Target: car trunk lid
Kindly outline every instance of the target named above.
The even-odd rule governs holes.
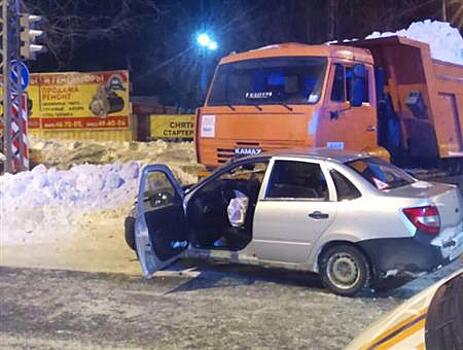
[[[447,227],[454,227],[460,224],[463,218],[462,211],[462,199],[458,188],[453,185],[438,183],[431,183],[422,181],[419,181],[409,185],[382,192],[386,195],[427,200],[429,205],[435,205],[438,209],[440,217],[441,229],[445,229]]]

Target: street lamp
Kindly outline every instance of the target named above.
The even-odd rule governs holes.
[[[217,50],[218,46],[218,43],[214,40],[206,33],[199,33],[197,37],[197,43],[200,47],[205,48],[211,51],[213,51]]]
[[[216,51],[218,48],[218,43],[214,40],[211,37],[208,33],[202,32],[197,35],[196,40],[197,44],[199,45],[202,58],[201,61],[201,71],[200,84],[201,94],[203,98],[206,94],[207,84],[206,63],[207,51]]]
[[[218,43],[214,41],[210,41],[207,46],[209,50],[213,51],[217,50],[218,46]]]

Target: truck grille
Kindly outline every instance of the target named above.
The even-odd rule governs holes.
[[[233,158],[235,154],[235,153],[234,149],[221,148],[217,148],[217,154],[218,162],[221,163],[226,163],[228,160]]]
[[[304,145],[303,141],[272,141],[260,143],[258,142],[253,142],[239,141],[241,142],[223,144],[223,146],[219,148],[216,148],[217,163],[222,164],[236,157],[235,153],[235,149],[240,147],[249,148],[261,148],[262,152],[278,150],[279,149],[284,149],[298,147],[303,147]]]
[[[259,143],[253,142],[237,142],[234,148],[217,148],[217,155],[218,163],[225,163],[231,159],[235,157],[235,149],[241,147],[259,148],[261,147]],[[261,150],[264,151],[264,149]]]

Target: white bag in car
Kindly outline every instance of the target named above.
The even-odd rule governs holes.
[[[243,225],[245,221],[246,213],[248,208],[249,202],[249,198],[240,191],[234,190],[235,198],[231,199],[229,204],[227,207],[227,212],[229,221],[232,227],[239,227]]]

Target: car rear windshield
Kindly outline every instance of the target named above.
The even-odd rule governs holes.
[[[415,179],[399,168],[379,158],[365,158],[352,161],[346,163],[347,166],[354,170],[379,190],[386,190],[408,185],[416,181]]]
[[[212,106],[225,105],[246,105],[277,104],[281,103],[288,104],[313,104],[319,101],[326,70],[327,59],[323,57],[280,57],[276,58],[256,59],[220,65],[217,70],[213,83],[208,105]]]

